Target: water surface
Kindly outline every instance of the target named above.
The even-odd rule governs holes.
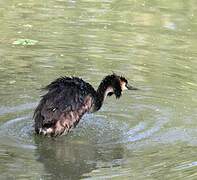
[[[129,0],[122,1],[108,0],[94,1],[84,0],[80,1],[70,0],[65,1],[59,0],[48,1],[28,0],[6,1],[0,0],[0,117],[0,179],[196,179],[197,175],[197,76],[197,62],[196,55],[197,43],[196,39],[197,35],[197,5],[195,0],[181,1],[155,1],[141,0],[137,1]],[[114,97],[108,98],[101,110],[94,114],[85,115],[76,129],[68,135],[55,139],[34,136],[32,115],[42,93],[38,90],[57,77],[67,75],[79,76],[88,81],[96,88],[103,77],[113,71],[127,77],[129,82],[142,90],[134,92],[125,92],[122,98],[117,101]],[[12,43],[21,39],[30,39],[38,41],[35,45],[17,45]]]

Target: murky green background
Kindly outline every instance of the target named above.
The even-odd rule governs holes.
[[[167,0],[158,1],[152,0],[126,0],[122,1],[112,0],[50,0],[46,1],[36,0],[0,0],[0,179],[122,179],[197,179],[197,57],[197,4],[195,0],[182,1],[178,0],[171,1]],[[78,127],[71,134],[56,139],[44,138],[34,136],[32,125],[32,114],[41,94],[39,89],[57,77],[67,75],[79,76],[93,84],[94,88],[98,86],[101,79],[112,71],[127,77],[131,83],[142,90],[134,92],[125,92],[122,99],[108,98],[101,110],[97,113],[84,116]],[[38,41],[35,45],[13,45],[14,41],[26,38]]]

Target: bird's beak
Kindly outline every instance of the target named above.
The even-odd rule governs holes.
[[[127,84],[126,86],[128,90],[140,90],[138,88],[131,86]]]

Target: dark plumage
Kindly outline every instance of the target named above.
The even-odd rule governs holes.
[[[40,102],[35,110],[33,118],[35,122],[35,131],[37,134],[41,134],[53,136],[61,135],[69,132],[73,128],[77,125],[82,116],[87,112],[92,112],[96,111],[100,109],[106,96],[110,96],[114,94],[118,98],[120,97],[124,89],[136,90],[136,88],[129,86],[127,80],[123,77],[114,74],[105,77],[101,82],[97,90],[97,91],[88,83],[77,77],[61,77],[55,80],[45,87],[44,90],[48,90],[46,94],[42,96],[42,98]]]

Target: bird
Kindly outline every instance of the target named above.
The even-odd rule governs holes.
[[[107,96],[115,95],[117,99],[121,97],[123,91],[127,89],[130,90],[138,90],[138,89],[128,84],[128,82],[126,78],[113,73],[104,77],[96,91],[92,85],[82,79],[78,77],[73,77],[63,76],[56,79],[42,89],[47,91],[46,94],[42,95],[39,103],[34,112],[33,117],[34,123],[35,133],[46,136],[55,137],[67,134],[69,133],[71,129],[75,128],[84,114],[87,113],[92,113],[98,111],[101,107]]]

